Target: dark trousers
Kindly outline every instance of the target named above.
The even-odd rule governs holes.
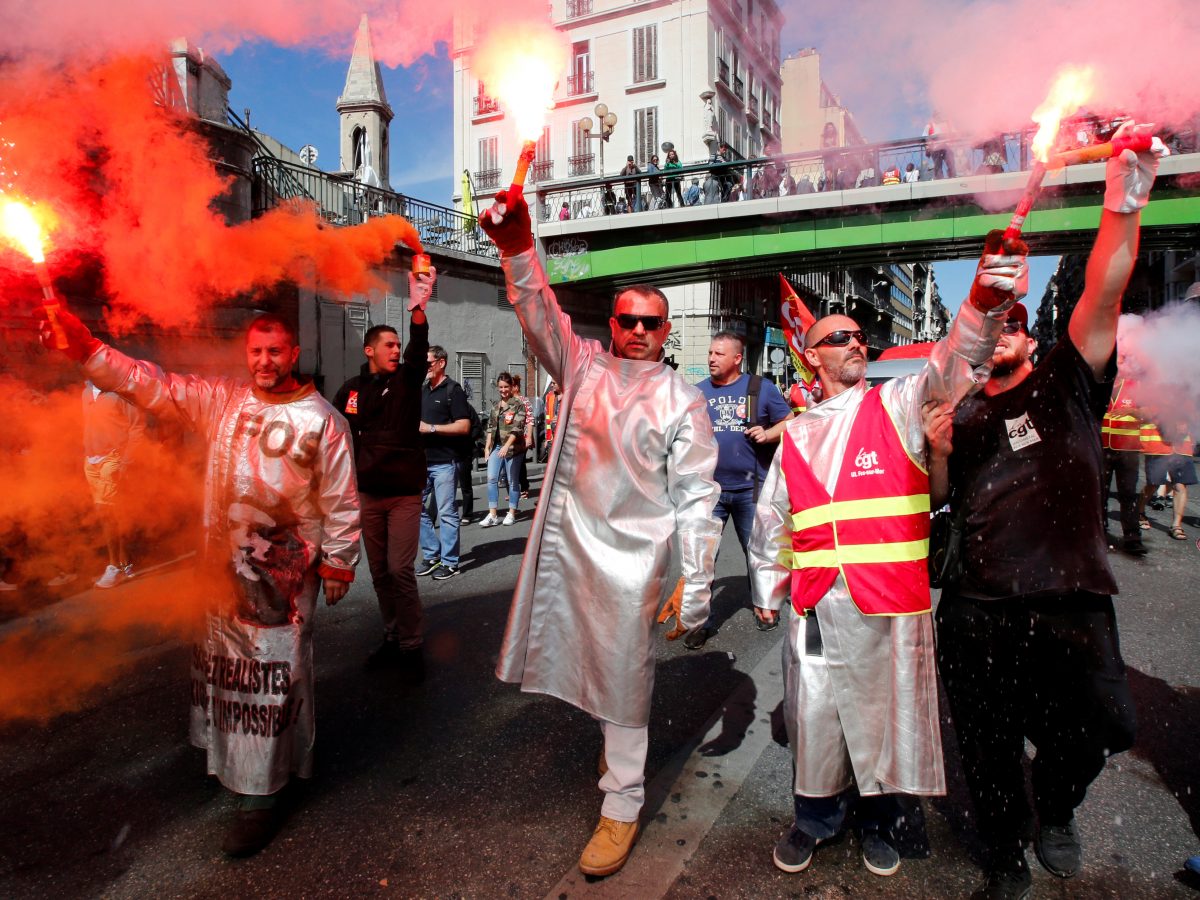
[[[464,521],[473,517],[474,513],[474,495],[472,478],[474,466],[474,458],[464,458],[458,460],[458,469],[459,487],[462,496],[461,517]]]
[[[1044,826],[1068,823],[1109,755],[1132,747],[1135,730],[1135,711],[1120,650],[1112,600],[1107,596],[1078,592],[1049,598],[984,601],[951,595],[943,597],[936,613],[939,668],[951,708],[966,777],[982,836],[995,855],[1015,855],[1031,832],[1032,814],[1026,796],[1023,762],[1026,736],[1038,749],[1031,770],[1037,815]]]
[[[857,791],[852,789],[832,797],[810,797],[794,794],[795,814],[795,827],[811,837],[824,840],[835,836],[841,831],[850,806],[854,806],[858,833],[878,832],[890,841],[894,841],[902,811],[896,795],[888,794],[868,796],[858,796]]]
[[[1116,475],[1116,489],[1120,512],[1120,522],[1123,536],[1129,538],[1139,537],[1139,530],[1137,508],[1137,488],[1141,455],[1137,452],[1104,449],[1105,468],[1102,495],[1102,518],[1107,527],[1107,504],[1112,476]]]
[[[421,646],[423,612],[417,586],[414,563],[419,541],[421,509],[421,495],[381,497],[360,493],[362,535],[374,588],[376,592],[384,627],[385,640],[396,641],[403,649]]]

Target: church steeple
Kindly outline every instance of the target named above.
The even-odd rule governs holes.
[[[342,171],[353,172],[355,179],[364,183],[389,189],[389,126],[394,114],[387,100],[379,66],[374,56],[368,17],[364,13],[360,22],[343,92],[336,105],[341,120],[340,167]]]

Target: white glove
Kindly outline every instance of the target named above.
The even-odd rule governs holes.
[[[1147,204],[1150,190],[1157,172],[1160,157],[1169,155],[1169,150],[1158,137],[1153,137],[1151,150],[1139,153],[1126,149],[1108,160],[1106,170],[1106,188],[1103,208],[1118,213],[1131,213],[1140,210]],[[1149,134],[1155,126],[1151,124],[1135,125],[1132,120],[1126,122],[1114,133],[1113,138],[1139,136]]]
[[[1026,256],[1006,254],[984,254],[981,258],[970,294],[970,300],[978,308],[984,311],[994,310],[1005,311],[1027,294],[1029,275]]]
[[[409,312],[418,309],[424,311],[432,293],[437,273],[436,267],[431,266],[429,274],[416,275],[410,272],[408,276],[410,297],[407,307]]]

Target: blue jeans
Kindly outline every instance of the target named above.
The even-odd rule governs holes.
[[[428,465],[427,480],[423,491],[420,530],[420,544],[423,556],[428,561],[440,560],[445,566],[458,566],[460,552],[459,539],[460,517],[456,499],[458,483],[458,462]],[[435,528],[430,512],[431,497],[436,507],[439,525]]]
[[[753,524],[756,504],[753,487],[744,489],[721,492],[713,514],[722,523],[722,531],[728,519],[732,516],[736,534],[743,552],[746,552]]]
[[[856,798],[856,791],[850,789],[832,797],[810,797],[794,794],[795,814],[794,827],[813,838],[830,839],[840,832],[852,803]],[[884,794],[861,797],[857,797],[856,818],[859,833],[878,832],[891,842],[898,825],[902,811],[895,794]]]
[[[487,490],[489,509],[493,510],[497,509],[499,500],[498,481],[502,465],[507,479],[509,498],[509,508],[515,511],[518,507],[520,496],[520,485],[518,461],[515,454],[511,453],[507,458],[501,457],[498,448],[493,450],[487,461]]]

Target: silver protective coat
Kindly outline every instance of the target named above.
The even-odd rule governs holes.
[[[193,655],[191,741],[208,752],[208,770],[236,793],[263,795],[281,790],[292,773],[310,776],[315,729],[311,635],[322,565],[351,577],[359,556],[359,508],[349,431],[346,422],[315,389],[282,398],[258,392],[244,380],[168,374],[152,363],[132,359],[103,344],[84,364],[85,374],[100,388],[115,391],[158,417],[182,423],[202,435],[207,444],[203,508],[203,570],[218,586]]]
[[[558,427],[515,591],[496,674],[501,680],[520,683],[522,690],[556,696],[601,719],[632,728],[647,725],[654,674],[654,627],[656,612],[674,586],[669,577],[676,557],[685,580],[681,619],[688,629],[700,626],[708,617],[712,574],[721,529],[712,515],[720,490],[713,478],[717,451],[703,395],[664,363],[618,359],[595,341],[579,339],[556,300],[534,251],[503,259],[509,295],[533,353],[562,389]]]
[[[809,618],[793,614],[783,652],[785,687],[784,714],[795,763],[794,793],[806,796],[833,796],[855,784],[862,795],[902,792],[921,796],[946,793],[940,736],[932,615],[868,616],[857,610],[840,575],[814,610],[823,645],[819,655],[806,653]],[[923,371],[882,385],[882,400],[910,457],[923,467],[927,460],[921,407],[930,397],[956,404],[989,378],[992,352],[1006,314],[999,310],[986,315],[965,302],[947,338],[937,344]],[[791,547],[791,510],[778,452],[765,479],[748,548],[754,604],[778,611],[790,598],[790,571],[780,563],[780,552]],[[865,382],[822,402],[789,423],[782,439],[792,441],[831,496],[846,453],[859,452],[847,445],[856,412],[866,393]]]

